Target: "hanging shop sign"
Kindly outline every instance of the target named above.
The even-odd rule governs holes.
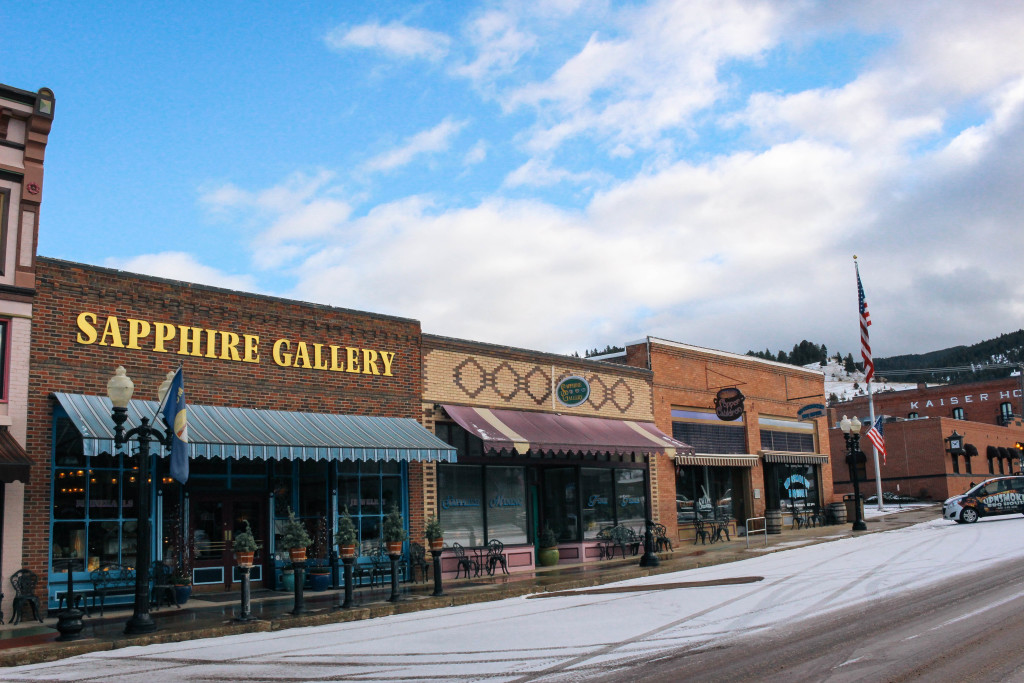
[[[567,407],[575,407],[584,403],[590,397],[590,386],[586,379],[578,376],[570,376],[560,381],[557,386],[555,394],[558,400],[561,404]]]
[[[256,364],[262,363],[259,335],[127,318],[121,321],[115,316],[108,316],[101,321],[97,313],[83,312],[78,315],[76,342],[82,345],[96,345],[197,357]],[[279,338],[272,343],[270,356],[274,364],[285,367],[392,377],[395,353],[390,351],[337,345],[284,338]]]
[[[809,404],[799,408],[798,415],[799,419],[804,420],[808,420],[824,416],[825,408],[824,404]]]
[[[738,388],[726,388],[719,391],[714,400],[715,411],[719,419],[726,421],[733,421],[738,419],[742,416],[744,409],[744,396]]]

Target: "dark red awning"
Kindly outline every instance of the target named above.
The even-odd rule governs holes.
[[[0,481],[7,483],[18,481],[28,484],[32,462],[24,449],[10,433],[7,428],[3,426],[0,430]]]
[[[512,451],[522,454],[533,451],[625,454],[635,452],[646,453],[693,454],[693,448],[664,434],[650,422],[629,421],[559,414],[449,405],[443,405],[446,412],[469,433],[482,439],[486,449]]]

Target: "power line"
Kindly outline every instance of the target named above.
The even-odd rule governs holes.
[[[877,374],[887,376],[900,376],[922,374],[937,374],[971,372],[977,372],[995,369],[1017,369],[1021,368],[1021,363],[988,363],[986,364],[974,364],[963,366],[957,366],[937,368],[925,368],[905,370],[889,370],[882,368],[877,368]]]

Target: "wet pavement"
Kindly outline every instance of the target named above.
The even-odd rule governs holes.
[[[252,621],[240,622],[235,619],[241,610],[239,592],[232,594],[204,594],[191,598],[184,607],[163,607],[150,611],[158,628],[154,633],[138,636],[126,636],[123,631],[132,609],[108,609],[102,618],[96,612],[85,618],[81,640],[57,642],[56,613],[41,623],[23,620],[18,626],[0,626],[0,667],[56,660],[82,653],[163,642],[171,642],[248,632],[267,631],[380,617],[394,614],[491,601],[534,594],[588,588],[627,579],[737,561],[758,554],[850,537],[850,524],[800,529],[784,528],[780,535],[769,535],[767,547],[762,535],[745,538],[705,545],[684,541],[676,544],[673,551],[660,553],[658,567],[638,567],[638,556],[491,576],[445,581],[443,596],[434,597],[432,583],[400,583],[400,601],[390,603],[391,585],[356,588],[351,609],[340,609],[343,590],[305,591],[305,612],[295,616],[293,594],[259,589],[252,594]],[[868,533],[900,528],[936,518],[940,513],[937,504],[867,519]]]

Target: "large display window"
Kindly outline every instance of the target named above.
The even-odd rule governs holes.
[[[678,524],[691,523],[696,520],[726,520],[734,518],[733,492],[734,484],[738,477],[737,468],[698,466],[683,466],[677,468],[676,490],[677,494],[677,520]]]
[[[542,519],[555,533],[560,542],[572,542],[595,538],[603,528],[618,525],[628,526],[638,531],[644,528],[646,516],[646,492],[644,470],[637,468],[564,467],[545,469],[543,474]]]
[[[507,545],[528,543],[529,539],[525,469],[520,467],[442,464],[438,466],[439,504],[439,519],[445,531],[445,543],[459,543],[468,547],[477,547],[496,539]]]

